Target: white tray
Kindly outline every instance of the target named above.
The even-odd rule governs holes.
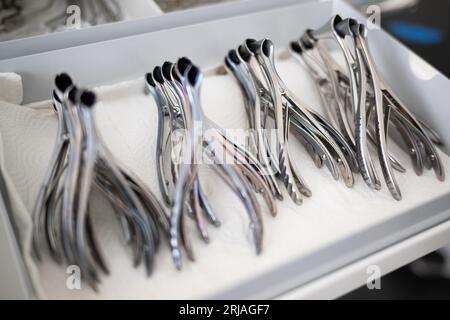
[[[114,283],[106,281],[107,288],[98,295],[88,292],[68,292],[63,295],[52,294],[49,283],[44,286],[49,297],[74,297],[199,298],[273,298],[305,284],[438,224],[450,219],[450,182],[436,182],[431,172],[420,178],[412,178],[413,183],[401,186],[405,197],[399,204],[382,193],[368,193],[360,179],[354,189],[344,191],[336,182],[337,194],[346,193],[345,201],[337,199],[317,186],[311,199],[293,212],[281,212],[275,220],[266,219],[266,247],[261,257],[254,257],[249,249],[247,256],[238,261],[214,252],[214,242],[206,249],[201,247],[198,262],[191,264],[182,272],[174,271],[169,259],[164,260],[168,265],[158,267],[152,279],[142,279],[149,287],[137,287],[140,278],[124,279],[114,292]],[[186,55],[205,67],[220,64],[226,51],[248,37],[270,37],[278,46],[286,46],[289,41],[299,37],[305,29],[322,25],[334,13],[362,18],[343,2],[336,1],[294,5],[260,12],[102,42],[0,61],[0,72],[11,71],[20,73],[24,80],[25,101],[30,102],[48,98],[54,75],[64,70],[68,72],[81,84],[91,86],[137,78],[155,65]],[[370,45],[382,73],[386,79],[410,108],[439,132],[448,146],[450,141],[446,104],[450,99],[449,80],[432,69],[425,72],[429,66],[384,32],[375,30],[370,32]],[[449,168],[448,158],[444,156],[445,167]],[[367,201],[367,207],[354,205]],[[164,268],[164,276],[159,275],[160,268]],[[156,283],[159,291],[151,291]],[[334,182],[324,179],[328,185]],[[226,268],[220,264],[226,262]]]

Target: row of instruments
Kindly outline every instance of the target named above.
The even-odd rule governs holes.
[[[186,224],[190,218],[195,223],[199,236],[206,242],[210,241],[208,226],[220,227],[220,220],[208,196],[199,174],[200,165],[208,165],[222,179],[243,205],[248,217],[256,253],[261,254],[263,247],[263,210],[273,216],[277,216],[277,202],[282,200],[285,193],[297,206],[313,194],[289,151],[289,140],[292,136],[299,140],[317,167],[326,167],[333,179],[342,181],[349,188],[355,184],[355,175],[360,174],[369,188],[379,191],[385,184],[394,200],[401,200],[402,194],[394,172],[406,172],[405,167],[388,148],[388,141],[394,141],[410,155],[415,173],[420,176],[426,169],[433,169],[438,180],[444,180],[445,174],[436,146],[443,144],[435,131],[417,118],[400,100],[379,73],[370,52],[366,27],[353,18],[343,19],[337,14],[321,28],[307,31],[298,39],[290,43],[289,51],[308,71],[320,94],[324,116],[305,103],[288,88],[277,70],[274,54],[276,48],[270,39],[247,39],[226,54],[225,66],[241,87],[247,116],[248,132],[244,145],[228,135],[226,130],[205,115],[200,97],[203,77],[201,70],[186,57],[158,66],[145,75],[145,92],[155,99],[158,117],[157,141],[155,155],[161,200],[150,189],[109,151],[96,128],[93,112],[96,100],[94,92],[78,88],[68,74],[60,74],[54,79],[53,102],[59,125],[57,141],[49,168],[34,208],[34,255],[41,259],[44,246],[56,262],[80,266],[83,279],[97,291],[102,274],[109,274],[109,269],[99,246],[91,216],[92,188],[97,188],[109,202],[121,226],[126,243],[132,248],[134,266],[144,265],[149,275],[152,271],[160,241],[168,241],[175,267],[181,270],[184,256],[193,261],[194,253]],[[326,42],[335,42],[346,64],[339,65]]]

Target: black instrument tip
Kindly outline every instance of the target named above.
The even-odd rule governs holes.
[[[64,73],[57,75],[55,78],[55,85],[59,91],[64,92],[71,86],[73,85],[73,82],[70,76],[66,73]]]
[[[80,101],[83,105],[87,107],[91,107],[95,105],[96,101],[96,96],[94,92],[86,90],[86,91],[83,92],[80,97]]]
[[[292,50],[293,51],[299,54],[303,53],[302,52],[301,46],[300,46],[298,42],[290,42],[290,47]]]
[[[154,81],[154,80],[153,76],[151,72],[150,72],[145,75],[146,82],[150,85],[150,86],[155,87],[156,85]]]

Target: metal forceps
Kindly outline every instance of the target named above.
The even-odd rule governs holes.
[[[276,119],[274,101],[282,101],[284,122],[277,125],[283,125],[284,136],[286,140],[290,127],[305,145],[318,167],[325,163],[335,179],[339,178],[338,165],[348,187],[353,184],[353,176],[350,168],[354,166],[355,161],[353,153],[337,130],[321,116],[309,108],[296,97],[285,85],[275,69],[273,53],[274,49],[272,43],[268,38],[259,41],[248,39],[235,51],[230,51],[226,59],[226,63],[241,84],[243,91],[247,92],[247,101],[256,94],[251,92],[251,88],[260,94],[260,97],[268,107],[269,114]],[[302,194],[308,195],[307,188],[303,183],[299,183],[299,189]],[[292,171],[297,182],[299,176],[294,167]],[[259,107],[253,103],[255,108]],[[335,139],[341,142],[336,143]]]
[[[377,101],[382,105],[386,113],[386,118],[383,124],[387,135],[388,126],[391,119],[396,126],[406,144],[410,146],[410,151],[416,172],[419,176],[423,170],[422,164],[428,169],[433,169],[439,181],[445,180],[445,174],[440,157],[433,143],[433,140],[440,144],[440,139],[434,131],[427,125],[417,119],[400,100],[382,77],[377,70],[375,62],[371,55],[368,44],[367,35],[367,30],[363,24],[358,24],[356,20],[352,19],[347,19],[348,25],[347,29],[351,30],[356,39],[356,43],[361,51],[368,68],[369,73],[368,78],[374,83],[373,94],[375,98],[375,106],[377,112]],[[368,114],[369,119],[372,114]]]
[[[269,139],[265,130],[268,116],[268,109],[267,105],[257,91],[258,84],[262,86],[260,83],[256,84],[259,80],[245,64],[241,62],[236,50],[230,50],[228,54],[225,58],[225,65],[237,78],[246,99],[244,100],[250,126],[250,142],[249,151],[253,151],[257,158],[261,163],[265,171],[263,176],[271,190],[273,195],[280,200],[283,199],[281,191],[275,178],[280,171],[278,165],[278,159],[271,150]]]
[[[365,104],[365,96],[358,97],[357,76],[354,71],[357,67],[352,56],[343,39],[336,29],[336,25],[343,22],[339,16],[335,16],[325,26],[318,30],[307,30],[297,44],[297,48],[293,45],[291,48],[296,49],[297,53],[302,54],[303,60],[310,70],[314,69],[313,65],[314,63],[321,68],[326,76],[319,86],[323,92],[325,83],[329,85],[331,100],[327,102],[329,108],[333,109],[334,113],[330,112],[332,118],[338,123],[341,130],[346,136],[349,142],[354,146],[357,156],[360,171],[365,181],[368,186],[377,190],[381,188],[380,182],[368,150],[367,140],[365,108],[358,108],[361,103]],[[350,76],[347,79],[347,84],[351,88],[346,87],[342,90],[338,90],[341,84],[339,74],[340,69],[327,51],[317,39],[330,39],[336,39],[344,55]],[[352,119],[354,113],[355,117],[355,134],[352,128],[353,123]],[[360,87],[366,88],[366,83],[364,78]],[[316,60],[312,64],[310,60]]]
[[[240,199],[243,203],[250,220],[250,224],[257,253],[262,250],[262,222],[260,208],[253,189],[262,192],[272,214],[276,215],[276,208],[270,192],[260,174],[261,170],[259,163],[245,150],[230,139],[222,129],[204,115],[200,102],[200,92],[202,77],[201,71],[186,58],[180,58],[175,65],[167,61],[162,68],[162,78],[159,74],[160,70],[155,68],[153,74],[147,74],[146,79],[149,90],[155,97],[159,109],[164,110],[164,101],[169,101],[166,106],[175,109],[173,113],[180,112],[179,118],[185,130],[182,147],[182,156],[181,161],[178,165],[178,175],[174,184],[175,188],[172,203],[171,226],[170,233],[172,257],[178,270],[182,267],[181,259],[180,244],[183,240],[182,219],[184,212],[190,209],[196,211],[201,209],[195,203],[199,194],[197,186],[200,185],[198,175],[199,155],[203,154],[210,159],[213,169],[227,184]],[[224,153],[233,156],[234,163],[229,163],[220,157]],[[200,227],[198,219],[202,214],[193,214],[201,235],[204,231]],[[160,85],[166,86],[165,91]],[[193,190],[194,196],[189,197]]]
[[[273,72],[281,88],[282,95],[286,102],[289,111],[289,115],[306,129],[309,130],[310,134],[314,137],[315,144],[322,142],[325,149],[322,148],[323,153],[318,155],[327,166],[335,179],[339,178],[339,171],[344,180],[345,184],[350,188],[354,182],[352,171],[356,171],[355,161],[355,157],[348,146],[339,134],[337,130],[320,115],[309,107],[293,94],[284,83],[279,75],[276,71],[273,56],[272,58],[272,66]],[[273,53],[273,45],[269,39],[264,42],[269,44]],[[308,142],[313,142],[310,138]]]
[[[310,70],[314,68],[314,64],[320,68],[324,75],[325,80],[320,83],[321,90],[323,93],[323,83],[328,84],[328,113],[341,130],[348,142],[352,145],[355,150],[360,171],[367,185],[374,189],[378,190],[382,187],[368,149],[366,129],[367,131],[365,108],[357,108],[361,103],[365,103],[366,96],[358,95],[360,87],[366,89],[366,83],[364,79],[358,89],[357,79],[357,75],[354,70],[358,67],[349,49],[340,33],[336,30],[336,26],[343,23],[341,17],[337,15],[321,28],[317,30],[307,30],[300,39],[298,43],[302,50],[305,63],[308,65]],[[340,69],[319,39],[332,39],[337,42],[345,58],[349,76],[347,78],[349,88],[340,89],[340,80],[338,72]],[[363,65],[359,70],[365,70]],[[350,108],[350,117],[347,112]],[[356,120],[352,122],[354,116]]]
[[[373,133],[365,129],[366,118],[367,118],[365,109],[358,109],[354,112],[354,105],[359,105],[354,101],[359,101],[355,73],[350,73],[350,80],[346,73],[333,59],[326,51],[318,45],[313,47],[311,31],[307,31],[303,37],[298,41],[290,43],[289,51],[296,58],[306,67],[315,81],[320,96],[326,112],[330,120],[334,123],[340,122],[335,118],[342,117],[333,113],[335,109],[337,114],[340,110],[337,106],[337,101],[342,100],[345,108],[347,119],[351,127],[355,113],[358,119],[356,127],[359,128],[356,133],[350,132],[348,139],[349,145],[353,148],[364,149],[359,151],[360,156],[358,161],[365,181],[369,186],[375,189],[380,189],[381,185],[368,150],[366,140],[371,146],[376,147],[376,140]],[[342,45],[344,55],[346,59],[349,70],[357,68],[356,63],[350,54],[346,46]],[[400,162],[390,152],[388,155],[393,168],[400,172],[406,172],[406,170]],[[339,90],[333,90],[333,86],[330,79],[337,79],[338,83],[336,86]],[[326,56],[327,61],[330,65],[326,67],[320,56]],[[335,74],[335,77],[327,76],[330,71]],[[345,131],[346,127],[341,125],[342,130]]]
[[[179,165],[181,157],[181,150],[177,149],[177,144],[179,145],[176,135],[181,130],[185,129],[185,115],[182,114],[183,110],[174,86],[171,84],[174,74],[173,63],[165,62],[162,68],[158,66],[154,68],[153,73],[146,74],[146,89],[155,99],[158,111],[158,132],[156,153],[158,178],[161,191],[167,205],[172,206],[173,200],[169,194],[174,194],[175,184],[179,177]],[[194,217],[198,229],[202,238],[205,242],[209,242],[209,237],[202,214],[215,226],[220,226],[220,222],[214,213],[205,194],[197,176],[196,178],[188,200],[186,200],[186,209],[190,215]],[[181,232],[182,242],[188,255],[189,259],[194,260],[194,257],[189,240],[186,235],[184,219],[181,219]],[[169,118],[169,133],[165,138],[165,118]],[[165,171],[164,164],[170,162],[170,174]],[[165,157],[170,153],[170,158]]]
[[[439,180],[444,178],[443,169],[438,155],[433,145],[433,140],[439,143],[439,139],[431,128],[424,129],[423,124],[414,117],[398,99],[378,73],[367,43],[367,32],[364,25],[358,23],[353,19],[343,19],[336,14],[325,26],[317,30],[307,30],[298,42],[291,43],[291,52],[302,60],[315,79],[323,97],[332,97],[334,101],[327,101],[327,106],[335,111],[332,115],[340,125],[341,130],[346,134],[348,139],[353,143],[362,175],[367,185],[378,190],[381,186],[369,152],[369,145],[375,145],[385,181],[393,197],[397,200],[401,200],[401,193],[391,169],[404,172],[403,166],[388,152],[387,145],[389,123],[393,123],[403,139],[404,143],[409,149],[416,173],[420,175],[423,171],[424,159],[428,159],[428,168],[433,167]],[[348,72],[344,72],[322,45],[320,39],[336,39],[344,56]],[[406,115],[413,118],[408,120]]]
[[[42,259],[39,246],[42,242],[46,243],[52,258],[59,263],[76,264],[81,267],[83,278],[94,290],[98,290],[100,279],[98,270],[108,275],[109,270],[97,241],[93,227],[90,207],[91,193],[94,187],[98,188],[110,201],[122,226],[125,240],[133,247],[135,267],[143,262],[149,275],[152,270],[156,251],[160,240],[159,229],[168,234],[169,223],[163,208],[148,188],[135,176],[123,166],[119,165],[98,135],[92,110],[96,100],[95,94],[89,91],[76,88],[67,74],[60,74],[55,79],[55,89],[53,93],[53,104],[58,116],[59,127],[57,141],[50,165],[34,206],[34,228],[33,236],[34,250],[38,259]]]

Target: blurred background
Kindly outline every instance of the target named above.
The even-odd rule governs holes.
[[[170,12],[189,9],[200,6],[211,6],[221,2],[241,0],[97,0],[0,0],[0,41],[9,41],[51,32],[59,32],[72,28],[85,28],[97,25],[160,15]],[[381,26],[388,32],[448,77],[450,77],[450,24],[449,20],[450,10],[450,0],[346,0],[364,14],[370,5],[378,5],[381,10]],[[341,298],[344,299],[450,299],[450,246],[432,253],[406,266],[383,277],[380,290],[371,290],[363,287]],[[68,16],[76,17],[78,13],[81,19],[69,21]]]

